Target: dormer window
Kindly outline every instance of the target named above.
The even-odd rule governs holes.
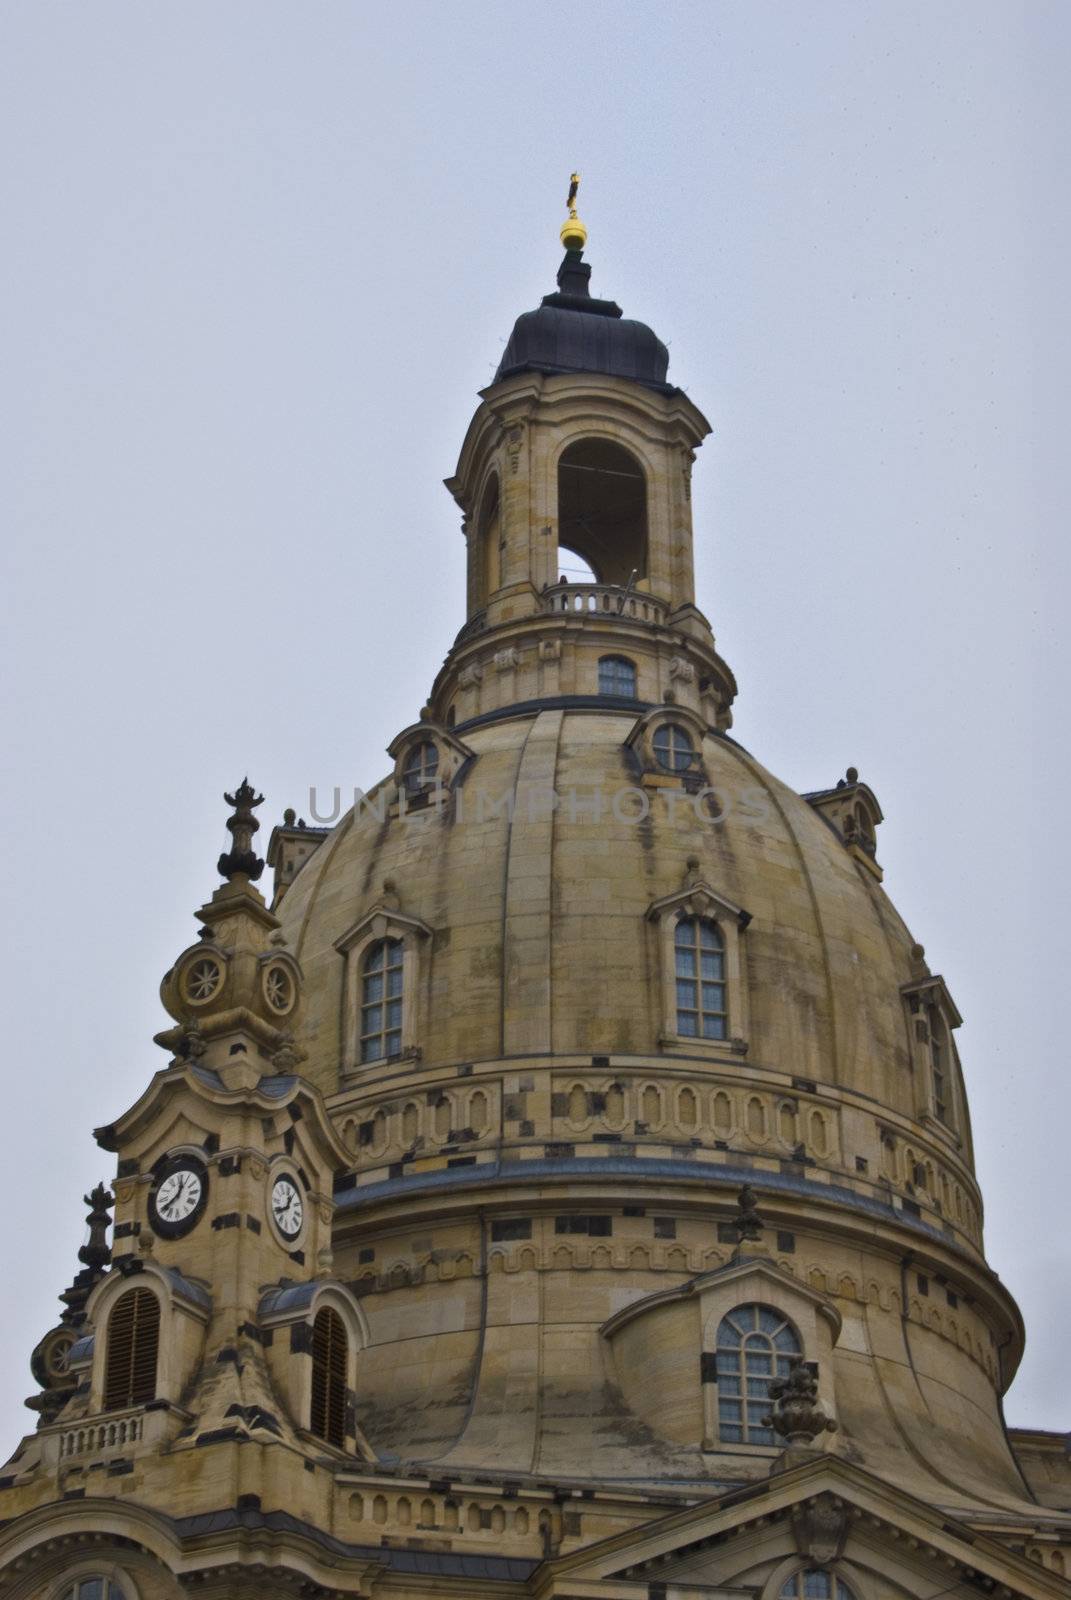
[[[775,1432],[764,1424],[771,1405],[770,1388],[775,1379],[787,1379],[801,1350],[798,1334],[782,1313],[765,1305],[749,1304],[739,1306],[722,1319],[717,1331],[716,1358],[719,1438],[726,1443],[776,1445]]]
[[[423,793],[435,785],[439,767],[439,753],[436,745],[430,741],[423,741],[413,747],[406,759],[403,771],[403,780],[406,793],[410,796]]]
[[[363,969],[360,1049],[362,1063],[381,1060],[402,1053],[403,973],[403,942],[399,939],[383,939],[374,944],[366,956]]]
[[[598,662],[598,691],[600,695],[614,696],[635,699],[637,685],[635,664],[627,658],[616,656],[603,656]]]
[[[654,734],[652,743],[656,760],[665,771],[679,773],[691,769],[696,761],[695,747],[691,737],[684,727],[674,722],[667,722],[658,727]]]
[[[918,1109],[921,1116],[931,1120],[957,1139],[968,1134],[959,1084],[959,1070],[952,1032],[962,1021],[942,977],[926,975],[902,987],[907,1009],[912,1061],[916,1080]]]
[[[722,1040],[728,1038],[728,1015],[726,995],[724,942],[717,925],[709,919],[684,918],[677,923],[674,940],[677,1014],[677,1034],[683,1038],[700,1038]]]

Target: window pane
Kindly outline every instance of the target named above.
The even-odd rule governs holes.
[[[696,1037],[698,1034],[696,1014],[688,1012],[678,1012],[677,1029],[679,1035],[686,1037]]]
[[[719,952],[711,952],[703,951],[701,958],[701,974],[704,979],[719,982],[723,981],[724,975],[723,955]]]
[[[718,1331],[717,1342],[719,1346],[724,1345],[732,1347],[740,1346],[741,1334],[731,1321],[724,1319],[721,1324]]]
[[[91,1578],[80,1583],[78,1587],[78,1594],[79,1600],[103,1600],[104,1592],[104,1580],[99,1578]]]
[[[740,1400],[724,1399],[720,1401],[720,1414],[726,1421],[737,1422],[741,1420],[742,1412]]]
[[[385,1041],[385,1053],[388,1055],[396,1055],[401,1053],[401,1037],[400,1033],[387,1033]]]
[[[735,1374],[739,1373],[739,1356],[734,1352],[724,1352],[718,1351],[716,1355],[716,1370],[718,1374],[724,1373]]]
[[[774,1335],[774,1344],[779,1351],[796,1351],[798,1347],[796,1339],[792,1330],[787,1325]]]
[[[742,1442],[742,1431],[741,1427],[729,1424],[726,1424],[719,1427],[720,1438],[725,1442]]]
[[[373,1002],[382,999],[384,979],[381,973],[366,976],[364,988],[364,998],[366,1002]]]
[[[697,998],[697,987],[696,982],[678,978],[676,985],[677,1003],[679,1007],[694,1010],[698,1009]]]
[[[385,947],[382,943],[373,948],[366,962],[366,971],[374,971],[382,969],[385,959],[386,952]]]
[[[707,920],[700,924],[700,943],[704,949],[716,951],[721,949],[722,941],[719,933],[715,926]]]
[[[728,1397],[739,1397],[741,1385],[739,1377],[719,1376],[717,1385],[718,1395]]]
[[[712,1017],[707,1015],[704,1019],[704,1026],[703,1033],[705,1038],[714,1039],[724,1039],[726,1035],[725,1021],[724,1017],[718,1016]]]
[[[382,1054],[382,1048],[379,1037],[363,1040],[361,1049],[362,1061],[367,1062],[380,1059]]]
[[[830,1600],[831,1588],[830,1579],[828,1573],[812,1570],[804,1574],[803,1593],[807,1600]]]
[[[753,1397],[764,1401],[768,1400],[769,1379],[760,1377],[747,1377],[747,1393],[749,1397]]]
[[[704,1010],[716,1013],[723,1013],[725,1009],[725,995],[724,988],[720,983],[703,983],[702,989]]]
[[[400,995],[402,991],[402,973],[400,968],[393,968],[388,971],[387,978],[387,994],[392,997]]]
[[[746,1369],[749,1374],[754,1374],[772,1376],[773,1370],[772,1358],[768,1354],[750,1351],[746,1355]]]
[[[694,950],[678,948],[676,952],[676,972],[679,977],[696,978],[696,958]]]
[[[758,1326],[761,1331],[768,1334],[774,1334],[781,1326],[784,1321],[783,1317],[767,1308],[763,1307],[759,1311],[759,1319]]]
[[[363,1030],[364,1034],[371,1034],[379,1032],[382,1027],[382,1006],[377,1004],[364,1007]]]
[[[776,1361],[777,1376],[782,1377],[786,1377],[790,1375],[794,1364],[793,1360],[789,1357],[778,1355]]]
[[[695,944],[695,924],[691,921],[686,919],[677,923],[675,934],[675,942],[678,947],[687,947]]]

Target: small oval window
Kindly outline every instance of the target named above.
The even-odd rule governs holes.
[[[656,761],[667,771],[680,772],[687,770],[694,765],[696,758],[695,748],[691,737],[683,727],[676,723],[664,723],[656,731],[652,740]]]

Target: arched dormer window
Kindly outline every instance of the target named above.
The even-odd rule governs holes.
[[[718,1328],[716,1342],[716,1374],[719,1439],[725,1443],[773,1445],[778,1441],[772,1429],[762,1425],[771,1405],[769,1390],[774,1379],[789,1376],[793,1357],[798,1357],[802,1350],[797,1332],[781,1313],[763,1305],[750,1304],[737,1307],[723,1318]]]
[[[680,723],[667,722],[660,725],[654,732],[652,743],[656,760],[664,770],[672,772],[684,772],[693,767],[696,761],[696,751],[691,735]]]
[[[635,699],[637,682],[635,664],[627,658],[612,655],[599,658],[598,667],[598,691],[600,695],[615,696]]]
[[[160,1328],[160,1304],[155,1294],[149,1289],[133,1288],[122,1294],[115,1304],[108,1321],[108,1339],[103,1401],[105,1411],[120,1410],[146,1404],[155,1399]]]
[[[623,587],[647,576],[647,509],[646,480],[640,464],[628,450],[611,440],[589,437],[572,443],[562,454],[558,468],[558,527],[559,551],[570,551],[589,567],[598,583]]]
[[[360,1034],[361,1062],[376,1061],[400,1054],[402,1049],[403,977],[403,942],[399,939],[388,938],[377,941],[369,950],[363,965]]]
[[[677,1024],[676,1032],[680,1037],[723,1040],[728,1037],[728,1007],[727,1002],[724,940],[717,924],[707,918],[685,917],[678,921],[674,936]]]
[[[318,1311],[313,1326],[310,1431],[335,1447],[343,1450],[346,1440],[347,1376],[349,1355],[346,1331],[341,1317],[335,1309],[329,1306]]]
[[[439,769],[439,754],[437,746],[431,740],[425,740],[414,746],[406,758],[403,773],[403,780],[407,794],[412,795],[421,793],[434,785]]]
[[[779,1591],[779,1600],[856,1600],[854,1593],[846,1583],[826,1569],[818,1568],[799,1569],[786,1580]]]
[[[77,1580],[61,1592],[59,1600],[127,1600],[127,1592],[117,1580],[103,1575],[88,1575]]]

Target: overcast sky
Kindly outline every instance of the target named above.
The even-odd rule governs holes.
[[[615,298],[670,343],[671,371],[714,424],[694,475],[699,599],[741,684],[734,735],[796,788],[827,787],[853,763],[880,797],[886,887],[959,1004],[991,1263],[1020,1299],[1028,1354],[1005,1408],[1012,1423],[1070,1428],[1068,1166],[1066,753],[1068,146],[1069,6],[1011,0],[744,0],[635,4],[339,3],[8,0],[0,11],[0,179],[5,639],[4,1316],[0,1324],[0,1458],[26,1425],[30,1349],[55,1320],[84,1235],[82,1193],[114,1170],[90,1132],[125,1109],[160,1065],[158,980],[191,937],[224,840],[222,791],[248,773],[266,793],[265,828],[316,786],[368,786],[386,770],[385,745],[416,714],[463,615],[463,549],[457,513],[442,485],[515,317],[553,286],[567,175],[579,165],[595,292]]]

